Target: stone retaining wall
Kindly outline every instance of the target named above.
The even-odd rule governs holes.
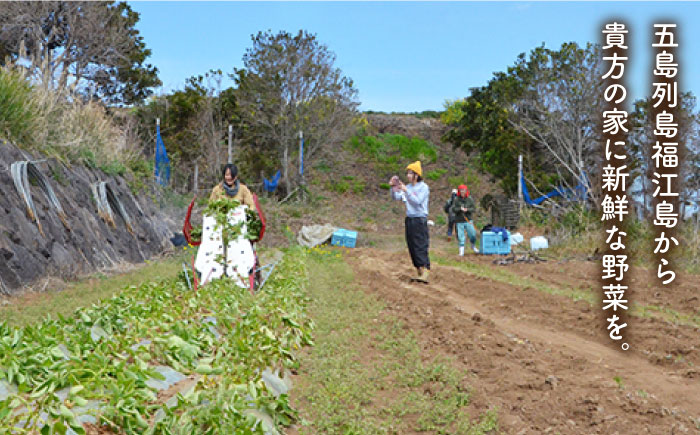
[[[69,168],[54,160],[42,160],[42,156],[35,156],[6,143],[0,142],[0,293],[11,294],[41,278],[48,276],[71,278],[123,262],[139,263],[172,247],[169,238],[172,233],[168,220],[148,197],[134,197],[122,176],[109,176],[98,170],[75,165]],[[43,232],[29,216],[25,202],[15,187],[10,169],[13,162],[25,160],[38,161],[35,165],[51,185],[67,217],[67,226],[60,220],[57,212],[39,186],[30,179],[30,191]],[[118,199],[123,205],[132,225],[133,232],[128,231],[125,222],[114,212],[114,226],[107,223],[99,216],[91,185],[100,181],[107,182]],[[170,221],[171,228],[176,222]]]

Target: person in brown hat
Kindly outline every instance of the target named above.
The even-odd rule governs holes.
[[[417,271],[417,276],[415,280],[427,283],[430,269],[430,263],[428,251],[429,247],[429,236],[427,220],[429,197],[429,188],[422,178],[422,170],[420,160],[407,165],[406,174],[409,184],[404,184],[396,178],[392,177],[392,181],[397,188],[391,193],[395,200],[402,200],[406,206],[405,231],[406,240],[413,265]]]

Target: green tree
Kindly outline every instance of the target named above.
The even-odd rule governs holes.
[[[473,155],[477,168],[491,175],[508,194],[516,193],[518,178],[517,173],[518,155],[524,153],[529,156],[528,149],[532,141],[517,131],[508,121],[507,100],[497,95],[499,88],[506,84],[495,80],[487,86],[472,89],[470,97],[445,104],[446,109],[442,116],[443,123],[451,127],[445,134],[443,139]]]
[[[20,60],[26,61],[36,80],[47,87],[74,87],[87,98],[99,98],[110,104],[132,104],[141,101],[152,93],[152,88],[161,84],[157,76],[157,68],[144,62],[151,53],[135,26],[140,16],[125,2],[80,2],[46,1],[42,2],[0,2],[0,40],[2,44],[0,53],[15,61]]]
[[[300,180],[293,172],[293,154],[297,147],[299,131],[303,131],[306,146],[305,153],[307,158],[312,157],[323,150],[323,146],[344,141],[350,135],[351,123],[358,104],[352,80],[344,76],[339,68],[334,66],[336,57],[326,46],[318,41],[316,36],[305,31],[300,31],[295,35],[284,31],[274,34],[268,31],[252,36],[253,44],[243,56],[244,69],[236,69],[232,76],[238,85],[236,97],[244,140],[249,144],[253,160],[271,162],[277,161],[282,166],[284,183],[288,193]],[[274,170],[276,165],[266,170]]]
[[[565,43],[556,51],[542,46],[535,48],[528,55],[521,53],[515,63],[504,72],[497,72],[486,86],[472,89],[469,97],[448,105],[442,119],[451,128],[444,138],[469,152],[478,150],[477,160],[482,169],[499,179],[506,192],[514,192],[517,187],[517,156],[524,153],[528,177],[544,190],[556,185],[573,187],[588,179],[595,179],[600,161],[599,142],[595,127],[601,95],[601,84],[599,67],[600,57],[598,47],[589,43],[584,49],[573,43]],[[591,196],[595,197],[595,191],[588,191]]]

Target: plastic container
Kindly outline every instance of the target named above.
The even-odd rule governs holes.
[[[523,242],[524,241],[524,237],[519,233],[515,233],[511,235],[510,240],[510,244],[512,245],[516,245]]]
[[[333,234],[331,240],[331,245],[352,248],[356,246],[358,232],[344,229],[337,229]]]
[[[497,233],[489,231],[485,231],[481,233],[480,248],[480,253],[487,255],[503,255],[510,254],[511,250],[510,239],[510,233],[508,233],[508,238],[504,241],[502,233]]]
[[[331,240],[331,245],[334,246],[343,246],[344,244],[344,239],[345,231],[347,230],[341,229],[337,229],[333,234]]]
[[[533,251],[541,249],[547,249],[548,247],[548,241],[545,237],[541,236],[535,236],[537,237],[532,237],[530,240],[530,246]]]
[[[358,234],[356,231],[346,230],[345,231],[344,239],[343,244],[343,246],[350,248],[354,248],[356,245],[357,238]]]

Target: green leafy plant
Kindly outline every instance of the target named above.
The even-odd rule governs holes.
[[[463,177],[459,176],[452,176],[448,178],[448,181],[449,185],[454,187],[455,188],[460,185],[464,183]]]
[[[190,232],[190,236],[192,240],[197,242],[201,241],[202,233],[202,226],[200,225],[195,225]]]
[[[355,180],[352,185],[352,189],[353,193],[357,194],[361,194],[365,189],[365,184],[363,181],[359,180]]]
[[[344,180],[342,181],[333,181],[328,184],[328,187],[331,191],[342,194],[347,192],[350,188],[351,187],[349,182]]]
[[[441,178],[447,171],[447,169],[441,168],[442,169],[438,169],[431,171],[426,172],[425,178],[435,181]]]
[[[265,368],[294,368],[298,366],[296,353],[303,346],[312,344],[311,333],[313,324],[306,314],[307,297],[303,291],[308,282],[304,264],[305,252],[297,248],[280,263],[265,291],[254,296],[240,290],[227,278],[213,281],[197,291],[185,291],[176,278],[129,287],[116,296],[91,307],[78,309],[71,317],[48,318],[38,324],[19,328],[0,323],[0,379],[13,387],[13,393],[0,402],[0,433],[12,433],[20,423],[28,433],[65,433],[68,427],[80,434],[85,432],[77,417],[87,412],[79,409],[91,403],[98,422],[116,433],[200,433],[211,431],[222,433],[261,433],[259,420],[246,412],[252,408],[268,414],[277,425],[289,425],[296,417],[285,394],[275,397],[260,377]],[[164,379],[153,367],[166,365],[197,380],[191,392],[178,395],[176,405],[171,407],[159,401],[156,389],[146,381]],[[44,411],[48,416],[49,423],[43,423],[39,417]]]
[[[421,160],[424,164],[437,161],[437,148],[429,142],[419,137],[409,138],[403,135],[383,133],[376,136],[367,135],[363,130],[359,133],[353,136],[346,142],[346,147],[363,154],[370,161],[376,164],[379,171],[386,174],[397,172],[404,167],[406,161]]]
[[[122,176],[126,173],[127,167],[120,161],[115,160],[104,164],[100,166],[100,169],[108,175],[117,175]]]
[[[621,377],[619,376],[615,376],[613,379],[617,385],[618,388],[620,389],[624,389],[624,385]]]

